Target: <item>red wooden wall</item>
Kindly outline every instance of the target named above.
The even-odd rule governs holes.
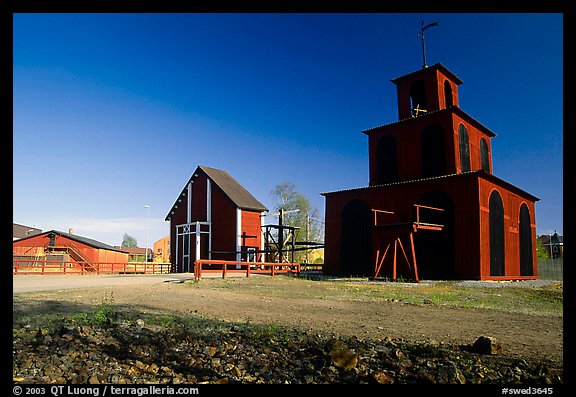
[[[493,176],[478,172],[429,179],[329,193],[325,193],[326,199],[325,223],[326,222],[324,273],[335,275],[340,274],[341,221],[342,211],[346,204],[355,199],[363,200],[373,209],[392,211],[400,216],[390,216],[389,222],[403,222],[414,220],[414,205],[420,196],[428,192],[439,191],[446,193],[454,204],[454,257],[455,271],[453,277],[457,279],[500,279],[537,278],[536,244],[534,202],[532,197]],[[492,189],[498,189],[504,202],[506,237],[505,276],[501,277],[490,276],[490,254],[488,202]],[[533,276],[520,277],[519,264],[518,221],[521,203],[527,203],[532,223]],[[376,248],[383,248],[390,233],[373,234],[372,249],[372,260],[374,260]],[[419,253],[416,245],[417,258]]]
[[[116,251],[93,247],[67,237],[56,234],[55,237],[54,246],[59,247],[68,247],[73,246],[85,256],[89,260],[96,263],[124,263],[128,262],[128,254]],[[21,240],[17,240],[13,242],[13,253],[16,255],[30,255],[30,252],[35,251],[32,247],[47,247],[49,243],[50,239],[46,233],[43,233],[32,237]]]
[[[458,130],[460,123],[465,126],[469,134],[470,164],[472,171],[481,169],[480,140],[485,138],[488,148],[488,155],[490,167],[492,173],[492,157],[490,136],[488,132],[472,121],[457,109],[447,109],[434,114],[418,117],[376,128],[366,131],[369,136],[369,158],[370,186],[378,184],[378,142],[385,135],[393,136],[396,141],[398,164],[398,180],[409,180],[422,178],[422,159],[421,132],[429,125],[438,124],[443,128],[446,158],[446,174],[461,173]]]
[[[533,199],[525,197],[509,190],[490,180],[480,178],[479,185],[480,209],[480,278],[496,280],[503,279],[535,279],[538,275],[538,271],[536,251],[536,236],[535,205]],[[489,202],[490,196],[493,191],[497,191],[500,195],[502,199],[504,207],[504,235],[505,259],[505,276],[490,276],[490,241]],[[526,204],[529,210],[532,241],[533,276],[521,276],[520,269],[519,219],[520,213],[520,208],[522,204]]]

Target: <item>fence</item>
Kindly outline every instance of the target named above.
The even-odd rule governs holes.
[[[226,278],[227,274],[232,273],[240,273],[245,274],[249,278],[251,274],[269,274],[272,276],[279,273],[300,273],[300,263],[283,263],[261,262],[226,261],[222,260],[198,260],[194,262],[194,277],[196,281],[201,279],[203,273],[222,273],[222,278]]]
[[[563,258],[549,259],[538,259],[538,273],[540,279],[557,280],[563,280]]]
[[[159,274],[172,272],[172,264],[168,263],[141,262],[137,263],[132,262],[118,263],[92,263],[71,261],[38,260],[34,259],[13,259],[13,275],[34,274],[38,275],[73,274],[88,275],[93,274],[97,275],[102,274]]]

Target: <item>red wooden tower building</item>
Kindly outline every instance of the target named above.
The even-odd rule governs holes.
[[[535,203],[538,198],[493,175],[491,141],[495,134],[458,107],[458,86],[463,82],[440,63],[391,80],[397,87],[399,121],[362,131],[369,137],[369,187],[326,193],[325,261],[324,272],[328,274],[420,279],[482,279],[501,280],[537,278]]]

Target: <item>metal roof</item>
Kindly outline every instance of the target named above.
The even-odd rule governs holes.
[[[207,176],[222,189],[227,196],[236,204],[238,208],[242,209],[262,211],[268,211],[268,209],[232,177],[228,172],[204,166],[199,166],[198,168],[206,173]]]
[[[385,127],[391,126],[400,123],[410,121],[414,121],[419,119],[424,118],[443,112],[453,111],[457,113],[461,117],[477,127],[478,128],[486,132],[487,136],[494,137],[497,135],[485,126],[462,110],[459,106],[453,106],[443,109],[441,109],[429,112],[421,116],[416,117],[412,117],[405,119],[382,125],[370,128],[362,131],[363,134],[369,135],[373,131],[380,128]]]
[[[48,235],[52,233],[78,242],[98,249],[104,249],[123,253],[127,253],[127,252],[109,245],[96,240],[85,237],[56,230],[50,230],[41,233],[22,238],[18,240],[19,242],[27,239],[41,235]]]
[[[37,228],[23,225],[19,224],[13,223],[13,239],[19,239],[39,234],[43,231],[42,230]]]
[[[416,74],[419,74],[426,71],[437,69],[439,70],[457,84],[459,85],[464,82],[460,79],[443,65],[439,63],[434,64],[434,65],[406,74],[391,80],[395,84],[400,80],[402,80],[411,77]]]
[[[539,201],[539,198],[493,175],[482,170],[473,170],[464,172],[437,176],[425,178],[414,179],[383,184],[357,188],[345,189],[338,191],[319,193],[324,196],[331,194],[368,189],[373,189],[383,187],[413,183],[422,182],[422,181],[443,179],[456,177],[460,177],[468,175],[476,175],[487,179],[505,188],[534,201]]]

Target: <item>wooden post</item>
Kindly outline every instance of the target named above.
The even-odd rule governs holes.
[[[410,233],[410,238],[412,254],[414,266],[414,271],[416,280],[419,284],[419,280],[418,273],[416,260],[415,249],[414,244],[413,233]]]
[[[392,276],[393,281],[396,281],[396,272],[397,270],[396,265],[397,247],[397,237],[394,242],[394,248],[393,267],[393,278]]]

